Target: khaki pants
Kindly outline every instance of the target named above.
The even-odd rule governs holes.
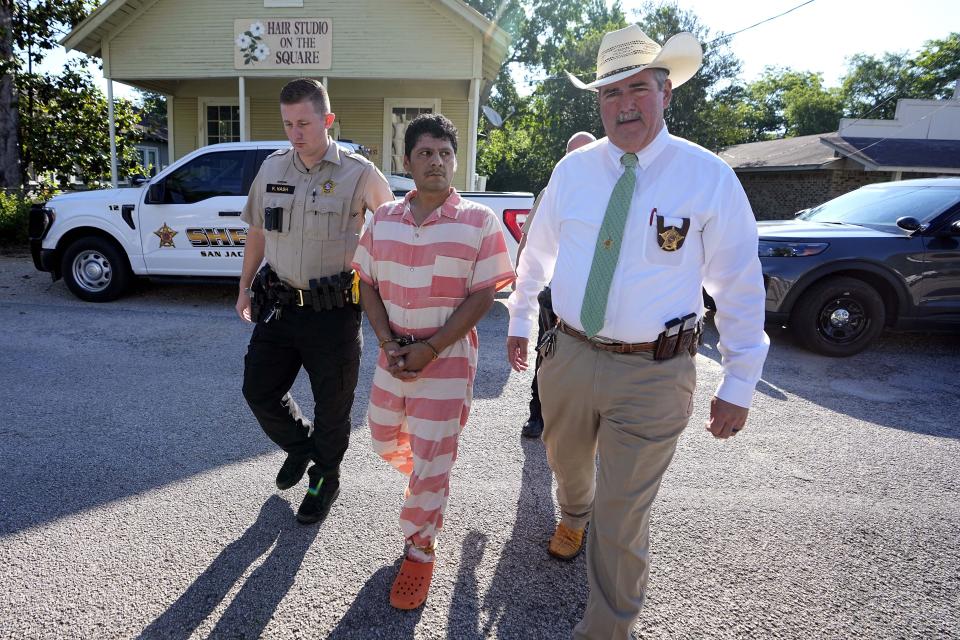
[[[678,437],[686,426],[691,413],[696,374],[693,358],[684,353],[670,360],[654,361],[650,353],[620,354],[598,350],[571,336],[558,332],[555,353],[543,362],[538,375],[545,428],[543,435],[548,460],[557,480],[557,497],[565,526],[580,528],[591,522],[586,555],[590,593],[584,617],[573,633],[577,639],[604,640],[627,638],[642,606],[649,568],[648,553],[649,514],[663,474],[671,462]],[[599,451],[599,472],[594,460]]]

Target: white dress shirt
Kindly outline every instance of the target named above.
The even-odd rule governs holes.
[[[721,399],[748,408],[770,343],[763,330],[765,293],[757,249],[757,226],[748,201],[733,170],[712,152],[668,133],[665,126],[650,144],[638,152],[637,179],[600,337],[630,343],[654,341],[663,330],[665,321],[703,310],[701,286],[716,300],[723,376],[716,394]],[[550,281],[554,310],[568,325],[581,330],[581,306],[600,227],[612,189],[624,170],[619,161],[624,152],[604,138],[566,155],[555,168],[539,207],[518,266],[516,291],[509,297],[510,336],[529,337],[538,311],[537,293]],[[684,243],[677,251],[662,250],[657,241],[657,216],[662,216],[664,225],[680,228],[686,218],[691,222]]]

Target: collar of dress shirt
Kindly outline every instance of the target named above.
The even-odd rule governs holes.
[[[638,167],[642,170],[646,170],[666,147],[669,142],[669,134],[665,122],[663,127],[649,144],[635,154],[638,160]],[[613,164],[619,172],[621,165],[620,158],[626,153],[615,145],[607,137],[607,148],[608,154]]]
[[[459,213],[459,205],[461,201],[461,197],[454,187],[450,187],[450,192],[444,203],[439,207],[440,215],[456,220]],[[411,189],[404,197],[404,206],[400,207],[395,207],[388,211],[386,215],[401,215],[410,209],[410,202],[418,193],[416,189]]]

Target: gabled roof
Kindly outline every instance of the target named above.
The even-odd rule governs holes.
[[[723,150],[718,155],[737,171],[809,170],[821,169],[838,159],[833,150],[821,143],[822,134],[811,135],[734,145]]]
[[[118,30],[126,27],[143,11],[156,4],[159,0],[106,0],[61,40],[60,44],[68,50],[76,50],[97,57],[102,57],[101,44],[104,38]],[[451,11],[484,35],[485,55],[493,64],[484,64],[484,69],[499,69],[500,64],[507,54],[510,46],[510,37],[505,31],[460,0],[422,0],[425,2],[437,4]]]
[[[960,173],[960,140],[849,137],[834,134],[823,137],[823,143],[841,154],[863,165],[868,170],[903,171],[941,173]]]

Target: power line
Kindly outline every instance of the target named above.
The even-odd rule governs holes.
[[[796,6],[795,6],[788,10],[776,15],[739,30],[732,33],[721,36],[706,44],[711,45],[720,41],[729,39],[736,35],[788,14],[802,7],[812,3],[815,0],[808,0]]]

